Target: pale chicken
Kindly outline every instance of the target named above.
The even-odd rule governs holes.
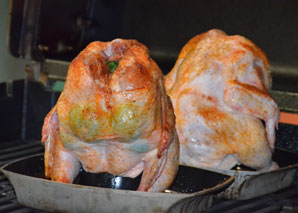
[[[278,125],[279,117],[279,110],[277,104],[268,92],[271,85],[271,76],[268,61],[264,53],[253,43],[240,35],[230,36],[219,30],[210,30],[191,39],[182,49],[174,67],[166,77],[165,83],[167,92],[172,100],[176,118],[176,126],[180,142],[180,160],[181,164],[199,167],[209,167],[221,169],[229,169],[240,163],[255,169],[272,169],[277,168],[277,164],[271,160],[275,142],[275,129]]]
[[[77,175],[82,165],[84,170],[94,173],[108,172],[116,175],[134,178],[143,172],[138,191],[162,191],[171,185],[178,169],[179,157],[179,142],[175,127],[175,117],[170,99],[165,93],[163,74],[155,62],[149,57],[147,48],[143,45],[134,40],[116,39],[110,42],[92,42],[71,62],[64,89],[55,107],[50,111],[45,120],[42,132],[42,140],[45,144],[45,173],[46,177],[58,182],[71,183]],[[114,68],[109,69],[110,63],[114,63]]]

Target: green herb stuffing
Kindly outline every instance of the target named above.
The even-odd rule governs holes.
[[[110,61],[112,62],[107,62],[107,64],[109,68],[111,73],[113,73],[118,66],[118,62],[116,61]]]

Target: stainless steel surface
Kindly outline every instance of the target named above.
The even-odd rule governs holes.
[[[42,71],[47,73],[50,80],[65,80],[66,78],[67,73],[70,62],[64,61],[54,60],[50,59],[46,59],[43,63],[43,69]]]

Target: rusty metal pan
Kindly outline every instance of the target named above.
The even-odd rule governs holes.
[[[206,209],[212,205],[212,199],[214,195],[221,192],[233,183],[234,177],[216,172],[200,169],[190,167],[180,166],[177,176],[171,188],[167,192],[159,193],[141,192],[135,191],[140,181],[141,177],[133,178],[126,178],[112,175],[107,173],[97,174],[93,174],[82,171],[76,179],[74,184],[68,184],[53,182],[44,178],[44,171],[43,154],[38,154],[21,159],[4,165],[1,169],[4,174],[8,177],[15,190],[18,202],[23,205],[49,212],[153,212],[180,212],[181,208],[191,210]]]
[[[209,170],[221,173],[226,175],[235,176],[235,181],[227,189],[217,195],[220,197],[230,199],[245,200],[254,198],[271,193],[275,192],[290,186],[293,182],[297,172],[298,164],[298,154],[280,148],[276,148],[274,153],[273,160],[278,164],[280,168],[276,170],[270,171],[254,171],[244,166],[240,165],[230,170],[210,169]]]

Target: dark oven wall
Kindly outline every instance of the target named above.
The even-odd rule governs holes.
[[[35,60],[40,60],[40,46],[43,51],[43,57],[47,58],[71,61],[89,42],[96,40],[108,41],[117,38],[127,38],[136,39],[148,46],[152,56],[166,73],[171,69],[182,46],[192,37],[213,28],[218,28],[229,34],[240,34],[250,39],[263,49],[268,56],[272,66],[274,74],[280,74],[281,70],[293,74],[292,70],[298,67],[298,17],[297,13],[298,1],[292,0],[281,1],[277,0],[244,0],[240,1],[234,0],[217,1],[197,0],[181,1],[175,0],[160,1],[156,0],[152,1],[142,0],[137,1],[131,0],[91,0],[81,1],[63,0],[42,1],[36,0],[26,1],[14,0],[12,6],[12,16],[10,32],[10,46],[12,54],[19,57],[25,54],[25,48],[31,45],[31,55]],[[28,21],[23,21],[25,16]]]
[[[43,122],[46,115],[55,104],[60,94],[59,92],[46,91],[44,85],[39,82],[24,80],[17,80],[6,83],[0,83],[0,114],[1,120],[0,127],[1,125],[0,143],[5,143],[5,142],[22,140],[24,141],[41,140],[41,131]]]

